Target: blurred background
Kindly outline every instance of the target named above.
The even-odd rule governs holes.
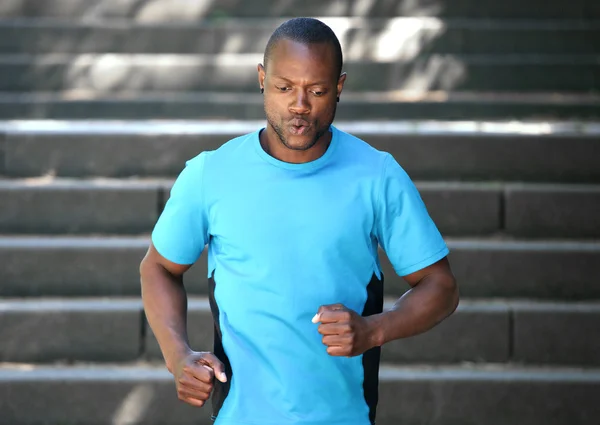
[[[332,27],[342,43],[348,80],[338,110],[336,125],[393,154],[414,179],[431,214],[451,248],[450,259],[461,290],[461,306],[450,319],[424,335],[388,344],[383,350],[378,425],[600,425],[600,1],[596,0],[273,0],[0,0],[0,425],[43,424],[210,424],[210,408],[196,409],[180,403],[142,309],[138,271],[153,226],[186,159],[261,126],[265,119],[255,70],[271,32],[286,18],[300,16],[319,17]],[[190,340],[195,350],[212,350],[212,322],[207,299],[205,255],[188,276]],[[409,288],[393,272],[383,253],[388,303]]]

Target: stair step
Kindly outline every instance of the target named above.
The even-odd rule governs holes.
[[[382,361],[395,364],[418,363],[454,363],[469,362],[504,363],[508,362],[540,364],[600,366],[600,302],[545,302],[522,300],[474,300],[464,299],[460,304],[456,312],[437,327],[419,336],[391,342],[383,346]],[[141,299],[137,298],[67,298],[3,299],[0,303],[0,337],[4,344],[0,348],[0,362],[40,363],[85,361],[100,362],[132,361],[138,359],[163,360],[159,346],[144,318]],[[207,298],[190,297],[188,304],[188,331],[191,347],[198,351],[211,350],[213,345],[213,320]],[[385,303],[387,309],[396,299],[388,297]]]
[[[208,2],[201,0],[162,0],[142,2],[115,0],[101,0],[91,3],[86,0],[48,0],[41,2],[34,0],[14,0],[0,6],[0,17],[44,17],[88,20],[126,18],[144,22],[164,22],[183,21],[192,22],[205,19],[226,19],[232,17],[329,16],[355,16],[364,18],[398,16],[427,16],[507,19],[600,19],[600,7],[595,0],[575,0],[565,3],[559,0],[532,0],[525,2],[517,0],[507,0],[503,2],[468,0],[457,2],[449,0],[442,0],[432,3],[394,2],[357,2],[353,0],[339,0],[331,2],[325,2],[318,0],[292,0],[273,4],[265,0],[252,2],[233,0],[225,2]]]
[[[497,239],[464,239],[446,238],[451,252],[449,257],[464,297],[493,297],[586,300],[600,298],[600,289],[590,277],[600,275],[600,242],[593,242],[540,240],[535,242]],[[149,237],[16,237],[0,236],[0,263],[9,266],[0,268],[0,296],[115,296],[139,294],[139,263],[147,250]],[[195,294],[206,294],[207,261],[203,256],[188,274],[188,291]],[[395,296],[404,293],[408,287],[395,273],[384,254],[380,253],[384,273],[386,277],[386,294]]]
[[[256,66],[263,61],[263,54],[224,54],[214,55],[187,55],[165,54],[148,55],[114,54],[84,54],[75,56],[58,54],[38,55],[0,55],[0,91],[9,92],[87,90],[101,94],[105,93],[163,91],[174,92],[209,91],[258,93],[258,87]],[[351,91],[420,90],[522,92],[588,92],[600,91],[600,55],[446,55],[432,54],[394,60],[378,61],[366,60],[360,61],[348,60],[344,61],[344,71],[348,73],[346,88]]]
[[[519,237],[600,238],[600,185],[490,183],[445,182],[415,181],[430,214],[444,236],[469,236],[503,234]],[[173,179],[87,179],[39,178],[35,179],[0,179],[0,198],[4,200],[0,208],[0,234],[131,234],[150,233],[169,195]]]
[[[476,93],[455,92],[393,93],[344,93],[344,97],[337,110],[337,118],[343,120],[395,120],[399,117],[408,120],[539,120],[550,121],[559,119],[580,120],[600,120],[600,97],[594,94],[547,93],[525,94],[480,92]],[[18,93],[0,94],[0,119],[19,119],[91,120],[106,119],[132,120],[149,119],[178,119],[259,120],[264,118],[262,97],[253,93],[143,93],[102,95],[98,93],[75,93]]]
[[[428,17],[398,17],[387,19],[348,17],[329,17],[322,20],[336,32],[347,60],[413,57],[417,53],[472,54],[600,54],[600,23],[596,21],[569,20],[527,21],[442,20]],[[224,20],[209,20],[194,22],[175,22],[147,23],[127,20],[67,21],[19,19],[0,21],[0,54],[37,53],[134,53],[157,54],[163,53],[180,54],[255,53],[262,54],[273,30],[286,19],[280,18],[257,19],[253,18],[239,19],[229,18]]]
[[[600,157],[596,154],[600,140],[600,125],[596,123],[498,122],[465,121],[456,123],[423,121],[415,122],[345,121],[341,118],[335,125],[363,139],[378,149],[390,152],[415,180],[490,180],[548,182],[600,182]],[[184,166],[185,161],[205,150],[215,149],[231,138],[253,131],[264,126],[265,121],[167,121],[163,122],[141,121],[124,122],[108,121],[17,121],[13,122],[0,122],[0,158],[4,155],[4,161],[0,162],[0,174],[11,177],[53,176],[72,177],[176,176]],[[372,107],[364,103],[359,107],[364,111]],[[539,160],[543,152],[544,161]]]
[[[67,179],[41,179],[5,180],[0,179],[0,197],[3,201],[0,207],[0,233],[11,234],[74,234],[97,233],[130,234],[148,233],[152,230],[162,208],[163,187],[172,181],[157,181],[133,179],[124,180],[108,179],[79,180]]]
[[[597,401],[600,390],[600,371],[596,369],[564,369],[503,366],[430,366],[392,367],[383,365],[380,371],[379,402],[377,412],[378,424],[386,425],[428,423],[447,425],[459,423],[484,423],[488,425],[532,425],[542,423],[549,425],[590,425],[600,414],[600,407]],[[172,377],[164,368],[145,365],[56,367],[41,367],[30,365],[6,365],[0,369],[0,409],[5,420],[12,424],[51,423],[100,423],[165,425],[194,424],[210,424],[210,407],[199,410],[180,402],[176,396]]]

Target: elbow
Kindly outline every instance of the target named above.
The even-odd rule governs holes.
[[[436,281],[437,297],[441,307],[440,313],[444,319],[453,314],[456,310],[459,304],[459,289],[455,278],[452,273],[444,273],[439,275]]]
[[[145,256],[141,261],[139,265],[139,272],[140,278],[142,281],[147,268],[147,259]]]
[[[459,304],[460,298],[459,292],[458,285],[453,275],[451,278],[449,284],[449,301],[450,299],[449,306],[449,315],[453,314],[456,310]]]
[[[148,274],[152,272],[151,271],[153,267],[153,265],[148,255],[149,254],[146,254],[139,264],[139,268],[140,284],[143,286],[145,280],[147,280]]]

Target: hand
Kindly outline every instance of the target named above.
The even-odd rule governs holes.
[[[177,393],[179,399],[193,406],[202,407],[209,398],[213,388],[213,381],[215,377],[222,382],[226,382],[227,380],[223,363],[213,354],[208,352],[192,352],[180,360],[175,366],[173,374],[175,378]]]
[[[327,353],[333,356],[356,356],[362,354],[369,349],[376,346],[374,336],[375,330],[374,325],[370,319],[363,317],[341,304],[321,306],[313,319],[313,323],[321,323],[318,328],[318,332],[323,335],[322,341],[327,347]]]

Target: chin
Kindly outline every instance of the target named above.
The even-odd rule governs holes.
[[[316,142],[313,137],[299,137],[295,136],[293,137],[288,137],[284,143],[287,148],[294,150],[302,151],[307,150],[314,146]]]

